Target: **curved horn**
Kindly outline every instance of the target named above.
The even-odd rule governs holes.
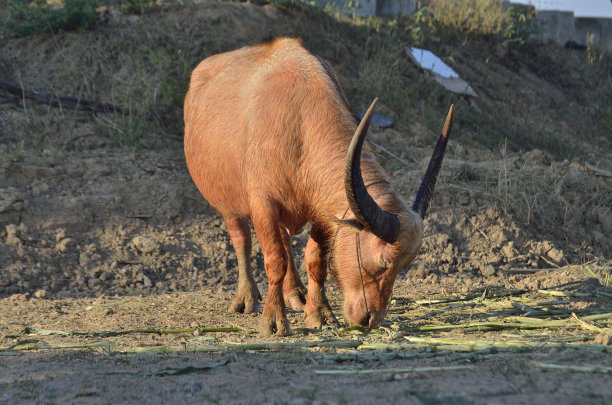
[[[446,147],[451,129],[454,109],[454,105],[451,105],[440,136],[434,149],[433,153],[412,207],[413,211],[421,215],[421,218],[424,218],[428,207],[429,201],[433,193],[439,171],[440,170]]]
[[[374,106],[378,100],[376,97],[361,121],[353,136],[347,155],[345,169],[345,188],[350,209],[352,210],[357,220],[368,230],[386,242],[391,243],[397,241],[399,230],[399,220],[396,215],[386,212],[380,208],[367,191],[361,173],[360,160],[362,147],[370,122]]]

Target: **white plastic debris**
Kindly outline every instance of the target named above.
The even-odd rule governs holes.
[[[459,76],[455,71],[429,50],[413,47],[409,47],[405,51],[419,67],[430,72],[435,80],[449,91],[459,94],[462,94],[473,97],[478,97],[474,90],[463,80]]]
[[[452,68],[447,65],[438,57],[429,50],[412,47],[407,50],[415,61],[423,68],[431,71],[445,78],[459,78],[459,76]]]

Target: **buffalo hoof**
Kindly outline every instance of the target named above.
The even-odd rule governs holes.
[[[306,310],[305,317],[305,323],[307,328],[320,328],[324,325],[333,325],[338,326],[339,322],[331,310],[328,303],[326,303],[315,308],[312,312]]]
[[[286,315],[281,311],[275,311],[271,314],[264,313],[260,322],[259,329],[262,334],[270,336],[275,334],[279,336],[287,336],[292,334]]]
[[[293,289],[289,291],[284,291],[284,299],[286,306],[294,310],[299,311],[304,310],[304,305],[306,301],[306,290],[302,287],[298,287]]]
[[[254,313],[259,313],[260,307],[259,300],[261,300],[261,296],[258,291],[254,291],[252,295],[248,293],[243,294],[239,291],[229,307],[228,312],[241,313],[247,314]]]

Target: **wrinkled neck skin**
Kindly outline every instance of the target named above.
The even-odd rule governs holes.
[[[364,184],[374,184],[367,190],[382,209],[399,217],[400,223],[399,239],[393,243],[388,243],[365,229],[354,228],[355,222],[354,217],[350,209],[342,222],[335,221],[335,237],[331,240],[330,253],[333,264],[332,274],[340,286],[343,293],[345,317],[350,324],[368,327],[375,327],[382,321],[392,294],[393,284],[400,271],[411,263],[419,250],[422,242],[423,225],[421,217],[410,209],[406,204],[391,188],[387,182],[374,183],[377,179],[365,179]],[[337,214],[336,218],[341,219],[347,208]]]

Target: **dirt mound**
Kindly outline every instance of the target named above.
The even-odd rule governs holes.
[[[3,134],[0,155],[0,254],[3,263],[0,275],[0,296],[44,290],[51,296],[118,294],[189,290],[214,287],[229,290],[235,282],[235,259],[223,223],[201,198],[189,178],[181,149],[181,101],[190,71],[204,56],[283,35],[299,35],[316,51],[336,63],[350,95],[357,90],[352,78],[360,71],[341,62],[360,55],[367,57],[358,41],[363,33],[349,23],[340,23],[326,15],[296,9],[238,3],[209,3],[183,7],[163,7],[140,17],[109,10],[103,23],[92,32],[45,35],[24,39],[11,39],[0,47],[0,77],[37,91],[71,94],[124,106],[128,113],[94,114],[47,107],[25,100],[0,104],[0,122]],[[422,278],[459,273],[471,278],[497,276],[507,269],[554,267],[612,256],[611,202],[612,187],[605,171],[593,171],[578,159],[571,162],[553,160],[549,154],[536,149],[524,154],[489,150],[460,135],[471,124],[460,117],[472,114],[459,104],[457,127],[427,222],[422,252],[407,275]],[[380,112],[400,119],[395,129],[375,131],[369,136],[381,161],[392,177],[393,185],[408,199],[413,197],[437,131],[418,119],[411,109],[404,118],[382,99]],[[261,255],[256,245],[253,260],[261,290],[266,290]],[[307,229],[294,241],[299,266]],[[336,49],[312,33],[319,32],[338,39]],[[401,67],[411,76],[419,72],[402,58]],[[538,87],[538,76],[531,75],[525,86]],[[135,153],[125,152],[125,147],[140,150]],[[488,79],[501,80],[496,72]],[[381,38],[372,39],[382,47]]]
[[[100,294],[124,294],[191,290],[217,286],[227,291],[236,282],[235,259],[224,224],[201,197],[191,182],[181,154],[181,144],[177,143],[167,153],[151,152],[128,155],[103,154],[96,157],[72,157],[61,160],[50,159],[45,165],[6,161],[2,168],[6,180],[2,190],[5,207],[0,215],[1,235],[0,253],[6,260],[0,280],[3,295],[30,293],[43,289],[51,296],[88,296]],[[439,184],[438,193],[426,222],[426,232],[421,253],[406,275],[419,278],[464,273],[468,278],[497,276],[505,270],[561,267],[594,258],[593,251],[569,244],[564,239],[542,238],[536,227],[526,228],[500,209],[498,201],[478,188],[457,191],[450,179],[454,176],[453,161],[451,154],[449,173]],[[606,209],[596,205],[583,216],[573,218],[574,239],[596,234],[593,229],[603,230],[593,245],[607,253],[611,243],[603,234],[610,225]],[[393,178],[394,186],[409,198],[416,188],[420,167]],[[266,290],[263,262],[257,243],[254,249],[253,263],[260,288]],[[307,229],[293,241],[299,266],[307,233]],[[398,162],[381,155],[390,170]],[[379,133],[372,137],[380,141]]]

